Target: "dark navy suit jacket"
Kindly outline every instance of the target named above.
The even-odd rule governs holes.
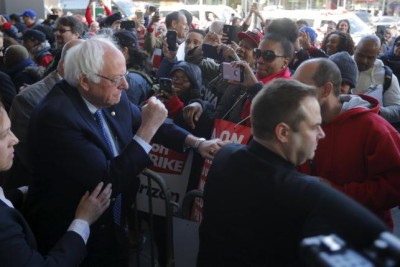
[[[27,223],[21,214],[16,210],[7,206],[4,202],[0,200],[0,260],[1,266],[13,267],[28,266],[50,266],[77,266],[83,259],[86,252],[86,248],[83,239],[77,233],[70,231],[65,233],[54,248],[53,247],[46,257],[46,258],[37,252],[36,247],[36,242],[31,230]]]
[[[81,197],[87,190],[91,190],[101,181],[107,183],[111,182],[114,196],[121,193],[134,195],[138,180],[136,176],[145,168],[153,164],[148,155],[138,143],[132,139],[141,124],[141,111],[127,99],[126,93],[122,92],[121,99],[119,103],[104,110],[104,115],[109,124],[121,151],[118,157],[113,158],[102,135],[101,130],[76,88],[71,86],[64,80],[59,82],[55,86],[34,111],[31,118],[28,140],[31,151],[34,169],[34,181],[28,193],[28,219],[38,239],[39,248],[47,250],[60,237],[74,216],[75,209]],[[112,207],[110,207],[92,227],[92,232],[88,245],[88,254],[94,251],[101,254],[116,249],[114,243],[109,241],[113,239]],[[163,123],[153,140],[179,151],[183,150],[184,141],[189,133],[174,125]]]

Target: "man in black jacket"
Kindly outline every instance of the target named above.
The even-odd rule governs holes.
[[[251,121],[254,138],[248,145],[231,144],[224,147],[216,154],[205,185],[203,219],[200,228],[200,244],[198,258],[198,266],[300,266],[298,250],[301,239],[306,237],[323,234],[335,233],[343,238],[356,248],[364,248],[372,243],[386,228],[381,221],[364,208],[344,195],[321,182],[316,178],[299,173],[295,167],[313,157],[319,140],[325,136],[321,126],[320,108],[316,96],[315,88],[290,80],[277,80],[272,82],[254,98],[251,108]]]

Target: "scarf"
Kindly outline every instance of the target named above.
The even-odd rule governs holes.
[[[291,74],[289,69],[287,66],[286,68],[279,72],[261,79],[256,75],[258,80],[265,85],[266,84],[275,79],[281,78],[286,79],[290,79]],[[253,96],[248,95],[243,111],[241,115],[241,120],[245,120],[245,125],[249,127],[251,127],[251,123],[249,119],[248,118],[250,114],[250,110],[252,98],[256,95],[251,95]]]

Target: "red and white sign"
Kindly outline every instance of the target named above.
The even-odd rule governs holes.
[[[212,138],[218,138],[224,141],[231,141],[234,143],[247,144],[250,138],[251,134],[251,128],[246,126],[239,125],[225,120],[216,119],[214,125],[213,133],[212,134]],[[193,209],[192,214],[192,220],[197,222],[201,222],[202,218],[202,211],[203,203],[201,199],[196,199]],[[198,189],[203,190],[207,179],[208,172],[211,166],[212,161],[206,159],[201,173]]]
[[[172,200],[180,205],[186,192],[192,164],[193,154],[192,150],[182,153],[169,149],[159,144],[153,143],[152,145],[152,149],[149,155],[153,162],[153,165],[150,169],[161,175],[164,179],[171,192]],[[139,210],[148,212],[148,195],[152,195],[153,213],[161,216],[165,216],[165,196],[156,183],[152,182],[152,188],[148,189],[148,181],[147,177],[143,175],[139,175],[140,179],[140,184],[137,196],[137,206]]]

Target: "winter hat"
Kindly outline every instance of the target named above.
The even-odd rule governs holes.
[[[113,35],[120,47],[138,47],[138,40],[137,35],[133,32],[125,30],[120,30],[122,31],[115,32]]]
[[[342,82],[346,82],[350,84],[351,88],[354,88],[357,82],[358,78],[358,70],[357,65],[353,58],[352,58],[348,52],[344,51],[342,51],[329,56],[329,59],[333,61],[338,67],[341,73],[342,81]]]
[[[12,67],[25,60],[29,58],[29,53],[25,47],[21,45],[11,45],[6,49],[4,57],[6,67]]]
[[[115,21],[123,19],[122,18],[122,16],[120,12],[117,12],[105,18],[104,23],[105,26],[108,27],[112,25]]]
[[[317,32],[316,34],[315,30],[308,26],[304,26],[299,29],[300,32],[307,32],[309,35],[312,43],[314,43],[315,40],[317,36]]]
[[[22,37],[23,40],[27,40],[28,39],[32,40],[36,40],[40,42],[44,42],[46,39],[46,37],[44,33],[38,30],[30,29],[26,31],[25,31]]]

